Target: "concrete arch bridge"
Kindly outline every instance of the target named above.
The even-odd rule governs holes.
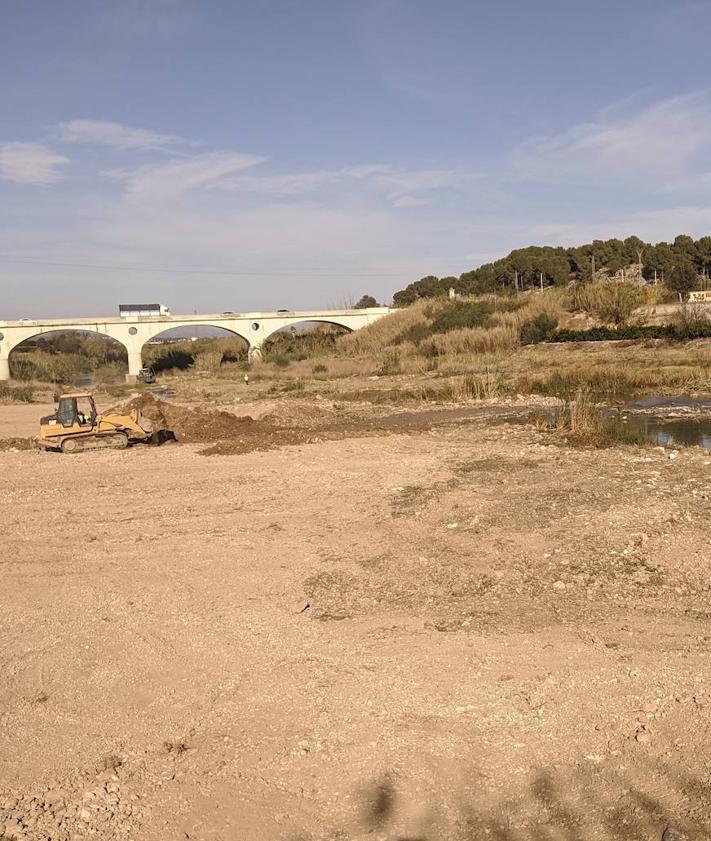
[[[263,343],[276,332],[286,327],[307,323],[325,323],[343,327],[351,331],[361,329],[393,311],[385,306],[376,308],[286,312],[225,313],[220,315],[173,315],[62,319],[25,319],[18,321],[0,321],[0,381],[10,380],[10,352],[22,342],[49,333],[68,331],[82,331],[108,336],[122,344],[126,349],[128,357],[128,382],[134,381],[142,366],[142,349],[145,343],[168,330],[201,326],[221,328],[241,337],[247,342],[249,359],[253,361],[261,360]]]

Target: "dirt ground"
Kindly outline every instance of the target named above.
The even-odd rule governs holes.
[[[528,425],[494,422],[488,409],[395,422],[379,419],[376,433],[317,440],[206,458],[203,443],[62,455],[30,451],[0,451],[0,590],[0,837],[42,841],[101,839],[224,841],[404,839],[537,839],[703,839],[711,834],[710,555],[708,545],[711,455],[694,447],[676,454],[653,448],[570,449]],[[0,406],[0,437],[32,435],[43,406]],[[270,418],[297,427],[294,414],[277,405]]]

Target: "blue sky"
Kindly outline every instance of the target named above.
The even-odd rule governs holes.
[[[367,292],[387,301],[395,290],[425,274],[457,274],[526,244],[569,244],[634,233],[652,240],[711,233],[711,2],[513,0],[381,0],[242,3],[237,0],[41,0],[0,0],[0,317],[111,313],[121,300],[160,300],[179,312],[338,306]]]

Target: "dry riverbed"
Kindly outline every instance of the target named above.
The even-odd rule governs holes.
[[[0,622],[0,836],[34,841],[88,839],[267,841],[271,839],[657,839],[669,827],[691,839],[711,833],[709,608],[711,497],[711,457],[697,447],[671,454],[658,448],[570,449],[530,426],[491,421],[507,407],[415,420],[327,418],[344,429],[336,436],[319,435],[318,413],[275,406],[262,414],[273,426],[309,429],[309,438],[205,458],[200,443],[64,456],[33,451],[0,452],[0,506],[2,609]],[[31,435],[42,407],[0,407],[2,437]]]

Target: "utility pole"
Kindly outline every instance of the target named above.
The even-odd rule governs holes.
[[[591,280],[594,280],[595,270],[595,258],[594,254],[591,254]]]
[[[542,292],[544,287],[543,284],[543,272],[540,272],[540,288]]]

